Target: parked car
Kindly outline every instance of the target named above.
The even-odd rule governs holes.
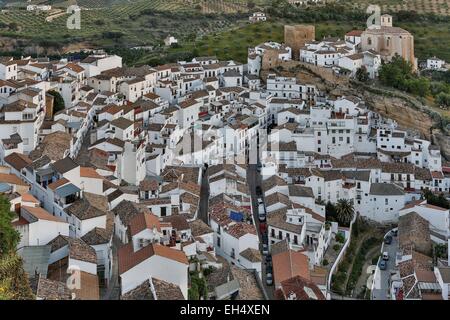
[[[257,198],[258,206],[261,205],[265,204],[264,203],[262,199],[263,198]]]
[[[271,255],[267,255],[266,258],[266,263],[268,264],[272,262],[272,258]]]
[[[393,239],[392,237],[393,236],[387,235],[384,240],[384,243],[388,245],[391,244]]]
[[[268,245],[268,237],[267,233],[263,233],[262,236],[262,242],[267,245]]]
[[[259,214],[259,215],[258,217],[260,222],[263,223],[266,221],[266,215],[264,212],[263,214]]]
[[[273,269],[272,265],[268,265],[266,268],[266,275],[268,273],[273,274]]]
[[[380,269],[382,270],[386,270],[387,266],[387,264],[385,260],[381,260],[379,264]]]
[[[256,186],[256,194],[259,196],[263,195],[262,194],[262,190],[260,186]]]
[[[266,223],[262,222],[261,221],[259,226],[260,230],[261,235],[262,234],[266,233],[267,229],[267,227]]]
[[[382,259],[386,261],[389,260],[389,253],[387,252],[383,252]]]
[[[268,255],[269,253],[268,245],[263,243],[262,246],[262,254],[264,255]]]
[[[266,214],[264,204],[260,204],[258,208],[258,213],[259,221],[265,221],[266,219]]]
[[[396,237],[398,233],[398,229],[393,229],[391,232],[391,234],[395,237]]]
[[[273,285],[273,277],[271,273],[268,273],[266,276],[266,284],[269,286]]]

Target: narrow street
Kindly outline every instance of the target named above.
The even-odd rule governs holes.
[[[101,291],[102,300],[119,300],[120,296],[120,287],[119,282],[118,265],[117,252],[120,245],[121,245],[120,241],[117,237],[113,236],[112,250],[113,262],[112,273],[109,286]]]
[[[204,222],[209,225],[208,205],[209,201],[209,192],[208,173],[208,169],[207,169],[203,171],[201,184],[200,199],[200,203],[198,212],[198,216],[197,218],[202,220]]]
[[[252,207],[253,217],[255,222],[255,226],[259,237],[260,245],[260,250],[262,253],[262,247],[263,241],[262,236],[260,230],[260,224],[258,214],[258,204],[257,200],[256,187],[261,185],[262,179],[260,174],[257,169],[258,165],[256,164],[249,164],[247,170],[247,182],[249,186],[252,203]],[[266,267],[265,256],[262,255],[262,283],[267,294],[269,299],[272,300],[274,299],[274,286],[266,286]],[[258,147],[257,152],[257,163],[259,163],[260,155],[260,151]]]
[[[379,281],[376,281],[374,290],[372,292],[372,300],[390,300],[389,292],[390,286],[390,278],[392,273],[395,273],[396,268],[395,263],[398,246],[398,237],[393,236],[392,239],[392,243],[388,245],[383,243],[382,252],[388,252],[389,258],[387,262],[387,266],[386,270],[379,270],[380,274]]]

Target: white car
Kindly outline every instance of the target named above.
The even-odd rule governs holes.
[[[264,201],[260,198],[257,199],[258,205],[258,206],[263,205],[264,202],[262,202]]]
[[[382,259],[386,261],[389,260],[389,253],[387,252],[383,252],[382,258],[384,258]]]
[[[263,244],[262,247],[262,251],[263,255],[268,255],[269,253],[268,246],[267,244]]]

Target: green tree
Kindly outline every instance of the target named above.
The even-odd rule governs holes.
[[[34,297],[30,287],[27,274],[23,271],[23,261],[18,255],[13,253],[14,254],[7,254],[0,258],[0,300],[25,300],[34,299]]]
[[[326,220],[329,221],[336,221],[336,218],[337,214],[335,206],[329,201],[328,201],[325,206],[325,210]]]
[[[361,66],[363,67],[357,69],[356,74],[356,76],[355,74],[357,80],[363,82],[367,82],[369,79],[369,74],[365,66]]]
[[[340,224],[345,225],[349,225],[352,220],[354,216],[354,208],[353,204],[354,203],[349,200],[345,199],[339,199],[336,206],[337,219]]]
[[[54,97],[54,104],[53,111],[53,115],[60,111],[64,109],[65,107],[64,101],[60,93],[56,91],[52,90],[48,91],[48,93]]]
[[[12,226],[11,222],[14,217],[14,213],[10,211],[10,203],[8,199],[4,195],[0,195],[0,257],[9,253],[14,252],[15,249],[20,240],[20,236],[18,232]]]

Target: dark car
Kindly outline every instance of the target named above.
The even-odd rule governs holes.
[[[266,258],[266,263],[268,264],[272,262],[272,258],[271,255],[267,255]]]
[[[270,265],[269,264],[266,268],[266,273],[273,273],[273,267]]]
[[[264,244],[268,244],[268,237],[267,233],[262,233],[262,241]]]
[[[386,270],[387,266],[387,264],[385,260],[381,260],[379,264],[380,269],[382,270]]]
[[[395,229],[391,231],[391,234],[396,237],[398,233],[398,229]]]
[[[391,244],[393,239],[392,237],[393,236],[387,235],[384,240],[384,243],[388,245]]]
[[[262,190],[260,186],[256,186],[256,194],[258,195],[262,195]]]

